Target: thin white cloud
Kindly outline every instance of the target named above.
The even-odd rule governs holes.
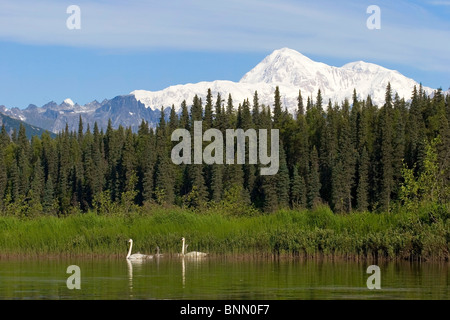
[[[382,30],[369,30],[365,27],[368,16],[365,4],[346,1],[322,1],[310,2],[286,0],[279,1],[259,0],[245,0],[213,1],[199,0],[183,1],[179,0],[165,1],[103,1],[90,2],[83,0],[72,2],[46,0],[38,2],[30,0],[20,1],[2,0],[0,7],[0,39],[29,43],[49,45],[60,45],[127,50],[157,50],[163,48],[190,50],[236,51],[267,51],[287,46],[307,54],[353,59],[384,61],[414,66],[426,70],[450,71],[450,46],[446,41],[450,36],[450,22],[433,18],[432,14],[419,5],[410,4],[406,1],[377,1],[382,10]],[[81,9],[81,30],[70,30],[66,29],[66,7],[76,3]],[[449,1],[432,1],[436,3],[450,3]]]
[[[429,4],[439,6],[450,6],[450,1],[430,1]]]

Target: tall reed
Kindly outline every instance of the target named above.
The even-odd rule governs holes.
[[[149,212],[142,212],[125,215],[98,215],[92,212],[59,218],[50,216],[42,216],[34,218],[0,217],[0,255],[14,254],[33,255],[59,254],[68,255],[86,254],[99,255],[126,255],[128,238],[134,239],[134,252],[153,253],[158,245],[163,253],[172,254],[181,251],[181,237],[185,237],[190,250],[206,251],[212,254],[282,255],[311,257],[320,255],[342,257],[361,257],[395,259],[425,259],[448,260],[449,256],[450,228],[448,208],[430,205],[420,208],[415,212],[400,211],[393,213],[353,213],[345,215],[336,215],[327,207],[319,207],[314,210],[281,210],[272,214],[245,216],[238,216],[213,210],[209,210],[199,213],[177,208],[155,208]]]

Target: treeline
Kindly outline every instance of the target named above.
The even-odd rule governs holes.
[[[359,100],[355,90],[351,101],[345,100],[340,104],[324,103],[319,89],[315,100],[308,96],[305,102],[299,90],[298,105],[295,114],[290,114],[282,104],[279,89],[275,90],[274,103],[271,107],[260,104],[256,91],[252,102],[246,100],[236,105],[231,96],[224,100],[220,95],[213,97],[210,90],[204,102],[196,95],[189,110],[186,100],[181,103],[181,112],[177,114],[173,105],[169,116],[165,118],[162,110],[159,125],[154,130],[143,120],[137,132],[123,126],[113,129],[110,121],[105,132],[96,126],[85,126],[80,118],[78,132],[63,131],[53,138],[47,133],[27,139],[23,126],[10,137],[3,126],[0,135],[0,207],[5,215],[67,214],[94,209],[103,213],[113,213],[119,208],[126,211],[146,204],[175,205],[192,208],[202,208],[215,205],[228,208],[236,213],[270,212],[282,208],[310,208],[325,203],[335,212],[366,211],[388,211],[394,206],[414,197],[420,197],[420,179],[426,177],[432,185],[426,192],[435,192],[432,201],[448,202],[448,192],[436,192],[449,187],[450,137],[450,95],[445,96],[439,88],[431,98],[420,87],[414,89],[410,103],[393,94],[388,84],[384,106],[374,106],[369,95],[365,100]],[[193,122],[203,120],[203,129],[216,128],[224,132],[229,128],[280,129],[280,165],[278,173],[272,176],[260,176],[258,165],[245,164],[241,165],[174,165],[171,160],[171,151],[176,142],[171,142],[171,134],[177,127],[193,131]]]

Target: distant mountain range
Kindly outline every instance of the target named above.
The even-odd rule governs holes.
[[[380,106],[384,103],[386,86],[390,81],[393,91],[409,101],[414,85],[419,86],[418,82],[404,76],[397,71],[384,68],[378,65],[361,61],[349,63],[341,67],[336,67],[314,61],[294,50],[287,48],[283,48],[273,52],[246,74],[237,82],[223,80],[171,86],[159,91],[136,90],[127,95],[119,95],[110,100],[106,99],[102,102],[94,101],[85,105],[78,105],[68,98],[59,105],[52,101],[41,107],[30,105],[25,109],[0,107],[0,113],[56,133],[64,129],[67,123],[70,130],[77,130],[80,115],[85,123],[89,123],[92,127],[95,121],[102,128],[106,128],[109,118],[115,128],[121,125],[136,130],[143,118],[153,127],[159,120],[161,107],[168,108],[173,104],[178,111],[184,99],[190,105],[193,99],[196,94],[204,101],[209,87],[215,97],[219,92],[225,100],[230,93],[236,106],[247,98],[251,101],[256,90],[261,104],[272,106],[275,87],[279,86],[282,98],[282,103],[291,113],[296,109],[299,88],[306,103],[308,95],[315,100],[318,90],[321,90],[323,101],[327,103],[329,99],[340,103],[346,98],[350,99],[355,88],[360,99],[364,99],[370,94],[374,103]],[[424,87],[424,91],[431,95],[435,89]]]
[[[36,136],[40,136],[47,130],[34,126],[22,121],[8,116],[1,113],[0,114],[0,127],[4,125],[5,128],[7,133],[11,136],[14,131],[19,132],[20,124],[24,125],[26,134],[29,139],[33,136],[38,135]],[[56,135],[54,133],[50,133],[51,137]]]
[[[13,108],[9,109],[0,105],[0,112],[9,116],[28,123],[32,125],[41,127],[52,132],[57,133],[65,129],[66,122],[70,130],[77,130],[80,116],[81,116],[85,125],[89,124],[92,129],[95,121],[100,128],[106,129],[109,119],[111,119],[113,127],[117,128],[120,124],[125,127],[131,126],[136,131],[143,118],[149,122],[149,126],[155,126],[159,120],[160,114],[160,110],[154,110],[147,108],[132,95],[122,95],[109,100],[105,99],[102,103],[95,101],[82,106],[74,103],[68,98],[60,104],[53,101],[48,103],[41,107],[30,105],[25,109]]]

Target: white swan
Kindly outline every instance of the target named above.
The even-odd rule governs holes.
[[[152,259],[153,257],[153,255],[147,255],[139,253],[139,252],[135,254],[131,254],[132,249],[133,241],[134,240],[130,239],[129,240],[130,247],[128,253],[126,257],[127,260],[141,260]]]
[[[186,257],[194,257],[198,258],[207,256],[209,254],[207,253],[206,253],[195,251],[190,252],[186,253],[185,254],[185,249],[187,246],[185,247],[185,239],[184,237],[180,240],[182,240],[182,251],[181,256]]]
[[[156,252],[155,257],[160,258],[158,257],[163,257],[163,254],[160,254],[160,250],[159,246],[156,246]]]

